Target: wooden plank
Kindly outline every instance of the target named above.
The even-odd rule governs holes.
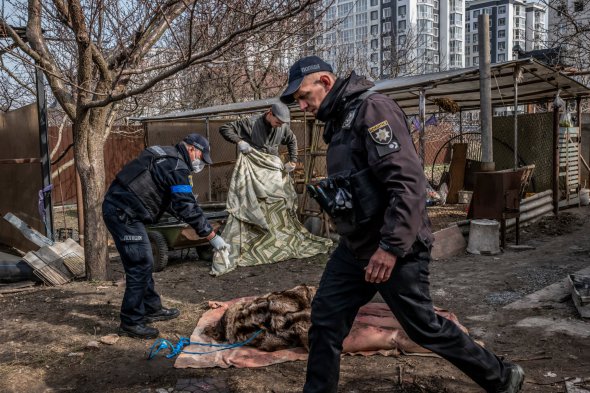
[[[85,268],[84,248],[72,239],[68,237],[64,242],[60,242],[50,247],[62,257],[63,263],[69,271],[77,278],[84,277],[86,273]]]
[[[9,212],[3,218],[10,223],[15,227],[28,239],[38,246],[41,247],[48,245],[52,245],[54,242],[37,231],[16,216]]]
[[[559,163],[561,166],[568,165],[578,164],[578,162],[577,158],[574,158],[570,156],[569,158],[563,157],[561,157]]]
[[[56,245],[60,243],[57,243],[53,246],[45,246],[33,252],[48,265],[59,271],[62,275],[68,279],[70,279],[74,276],[66,266],[64,262],[62,254]]]
[[[77,278],[85,277],[86,273],[85,268],[85,262],[83,258],[81,258],[75,254],[69,254],[63,257],[63,263],[73,275]]]
[[[575,157],[578,153],[579,155],[579,148],[575,147],[574,148],[570,147],[567,152],[565,148],[564,149],[560,149],[560,157]]]
[[[562,156],[566,154],[566,151],[571,155],[575,153],[579,153],[579,149],[575,146],[569,146],[567,149],[564,147],[560,147],[560,156]]]
[[[68,238],[64,241],[64,245],[68,248],[67,249],[72,251],[79,255],[79,256],[84,257],[84,248],[78,243],[72,239]]]
[[[460,254],[464,252],[467,246],[467,243],[463,235],[461,229],[455,225],[441,230],[434,233],[435,240],[434,241],[431,255],[433,259],[446,259]]]
[[[449,169],[449,191],[447,196],[446,203],[453,204],[458,203],[458,191],[463,190],[467,155],[468,143],[454,143],[452,149],[452,157]]]
[[[49,285],[59,286],[65,284],[70,281],[62,275],[55,269],[51,266],[45,264],[45,267],[34,271],[35,274]]]
[[[34,269],[40,269],[47,265],[46,264],[46,263],[36,255],[32,252],[28,252],[23,256],[23,260],[30,266]]]
[[[58,271],[51,266],[47,265],[40,257],[33,252],[28,252],[22,259],[34,269],[33,271],[35,275],[36,275],[48,285],[61,285],[66,283],[70,280],[66,277],[65,277]]]

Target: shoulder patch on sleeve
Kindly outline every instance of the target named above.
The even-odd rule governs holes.
[[[392,141],[393,137],[393,133],[389,124],[387,120],[385,120],[373,126],[368,128],[368,132],[375,143],[382,145],[388,145]]]
[[[368,132],[372,139],[376,144],[376,149],[380,157],[382,157],[386,155],[400,150],[400,145],[398,141],[395,137],[393,132],[387,120],[385,120],[373,126],[368,128]]]

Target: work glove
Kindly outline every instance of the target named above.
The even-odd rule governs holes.
[[[237,143],[239,149],[242,154],[249,154],[253,149],[250,144],[242,140]]]
[[[210,240],[209,241],[214,250],[219,251],[226,249],[229,251],[230,247],[228,243],[226,243],[224,239],[220,236],[216,235]]]
[[[296,167],[296,163],[293,162],[289,162],[285,164],[284,167],[285,172],[289,173],[293,171]]]

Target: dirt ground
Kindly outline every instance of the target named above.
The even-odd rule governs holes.
[[[160,356],[146,361],[146,354],[154,340],[138,340],[122,337],[113,345],[88,346],[89,342],[116,331],[118,324],[118,311],[124,289],[121,264],[116,257],[111,261],[116,280],[109,282],[76,282],[60,287],[39,287],[31,291],[0,296],[0,392],[172,392],[179,380],[209,378],[224,382],[230,392],[300,392],[304,379],[305,362],[292,362],[259,369],[174,369],[173,360]],[[579,317],[571,298],[563,297],[548,305],[513,310],[505,306],[564,278],[568,274],[590,266],[590,208],[578,208],[560,212],[559,218],[546,218],[522,231],[522,243],[535,247],[526,251],[508,251],[495,256],[462,255],[448,260],[438,260],[431,263],[431,293],[435,304],[453,311],[474,337],[501,356],[520,363],[528,374],[523,392],[566,392],[565,381],[573,377],[590,378],[590,322]],[[172,264],[162,272],[154,274],[157,288],[163,297],[165,305],[180,308],[182,316],[174,321],[156,323],[163,337],[174,341],[180,336],[189,336],[209,300],[223,300],[287,289],[299,284],[317,285],[327,257],[323,255],[305,260],[293,260],[260,267],[242,268],[218,278],[209,277],[209,262],[196,260],[196,254],[171,253]],[[434,357],[345,357],[342,362],[340,392],[481,392],[478,387],[447,362]],[[464,219],[459,212],[455,220]]]

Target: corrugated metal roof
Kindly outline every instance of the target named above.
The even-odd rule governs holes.
[[[564,99],[590,96],[590,88],[554,69],[534,59],[530,58],[494,64],[491,66],[492,106],[512,106],[514,102],[514,87],[515,71],[520,68],[522,72],[522,78],[518,85],[518,104],[525,104],[552,101],[558,89],[562,89],[560,95]],[[426,95],[426,111],[430,113],[439,111],[439,107],[431,101],[436,98],[448,98],[454,101],[465,111],[480,108],[479,67],[462,69],[377,81],[374,90],[392,97],[410,115],[418,112],[420,90],[424,90]],[[143,122],[177,119],[193,119],[223,116],[261,111],[270,107],[278,98],[269,99],[222,105],[150,117],[132,119]],[[294,104],[291,109],[291,118],[302,118],[305,114]]]

